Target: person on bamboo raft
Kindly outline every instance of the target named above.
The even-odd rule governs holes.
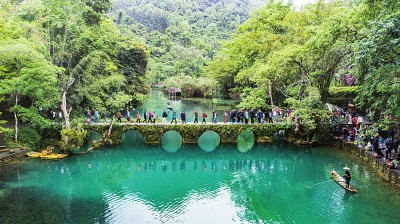
[[[345,175],[343,176],[345,179],[346,187],[349,188],[351,177],[350,171],[349,173],[350,168],[346,167],[342,169],[346,170],[345,171]]]

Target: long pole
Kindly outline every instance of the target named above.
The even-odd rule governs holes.
[[[329,180],[325,181],[311,185],[305,187],[308,188],[313,187],[313,186],[325,183],[333,180]]]

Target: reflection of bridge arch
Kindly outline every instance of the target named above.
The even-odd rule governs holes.
[[[240,132],[240,133],[237,140],[237,147],[240,152],[246,152],[252,149],[253,145],[254,147],[255,136],[252,130],[244,130]]]
[[[89,130],[87,134],[87,136],[85,142],[81,148],[78,150],[84,151],[88,149],[93,146],[94,141],[101,140],[102,138],[102,133],[94,130]]]
[[[121,144],[128,147],[134,145],[139,145],[137,144],[143,145],[145,142],[144,138],[140,132],[136,130],[130,130],[123,133],[123,135],[121,137]]]
[[[173,130],[169,130],[162,135],[161,140],[161,145],[164,150],[168,152],[177,152],[182,146],[183,141],[182,137],[179,132]]]
[[[203,133],[198,140],[198,144],[199,146],[203,151],[210,152],[214,151],[219,145],[220,143],[220,136],[215,131],[211,131],[211,130]]]

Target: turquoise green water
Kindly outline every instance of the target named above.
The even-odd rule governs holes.
[[[392,223],[397,223],[400,219],[400,198],[398,194],[380,181],[364,162],[339,150],[324,148],[306,148],[282,144],[268,145],[256,145],[250,152],[240,153],[233,145],[222,145],[215,152],[205,153],[196,146],[184,145],[182,149],[176,153],[169,153],[156,146],[132,145],[127,141],[122,146],[110,148],[104,148],[85,155],[75,156],[62,161],[26,160],[19,164],[0,169],[0,223],[7,223]],[[360,193],[356,194],[348,193],[337,184],[330,180],[329,169],[334,168],[341,173],[344,166],[350,167],[353,178],[352,182]]]
[[[169,101],[171,107],[177,112],[177,118],[178,122],[181,122],[180,117],[180,113],[185,109],[187,123],[193,123],[194,119],[194,110],[196,109],[199,113],[199,123],[201,123],[201,115],[202,111],[205,111],[207,115],[206,121],[212,123],[212,111],[215,110],[218,112],[218,121],[223,123],[223,114],[224,110],[230,111],[232,109],[237,109],[238,100],[223,100],[199,98],[177,98],[169,97],[156,89],[153,89],[150,94],[148,99],[144,105],[138,108],[133,113],[139,111],[141,116],[143,116],[143,111],[145,110],[156,111],[157,116],[160,120],[162,113],[165,109],[168,113],[167,104]],[[170,122],[172,118],[172,113],[170,112],[167,120]]]

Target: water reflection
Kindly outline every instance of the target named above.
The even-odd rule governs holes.
[[[269,171],[273,170],[276,165],[274,161],[253,160],[243,159],[237,160],[210,160],[188,161],[141,161],[135,162],[131,164],[126,164],[127,171],[140,173],[142,170],[145,173],[170,172],[175,173],[178,168],[179,163],[179,171],[184,172],[191,168],[191,170],[196,171],[198,170],[198,164],[201,163],[201,170],[203,171],[222,172],[226,170],[228,163],[228,168],[230,172],[239,171],[244,171],[255,174],[255,173],[263,171]],[[112,169],[114,172],[119,171],[116,169],[122,168],[120,164],[116,165],[89,162],[87,165],[87,170],[89,173],[96,172],[108,172]],[[66,173],[71,174],[68,167],[66,168],[63,167],[59,168],[56,163],[52,164],[54,170],[58,173],[62,174]],[[280,171],[282,172],[288,170],[287,167],[280,163],[281,166]],[[160,162],[161,166],[157,170],[157,163]],[[270,168],[266,170],[265,167]]]
[[[55,162],[47,163],[42,168],[42,172],[48,169],[47,173],[54,173],[51,175],[43,178],[42,175],[36,175],[36,179],[41,179],[45,182],[50,182],[56,179],[62,182],[66,182],[72,179],[85,182],[94,177],[96,182],[101,183],[102,179],[112,179],[121,180],[134,175],[138,177],[142,175],[146,176],[150,174],[152,175],[161,174],[167,175],[180,173],[184,178],[193,179],[193,174],[199,170],[199,164],[202,173],[206,173],[225,174],[227,170],[231,173],[233,178],[245,175],[257,175],[261,178],[266,177],[258,175],[278,175],[285,175],[290,170],[285,163],[282,163],[275,160],[261,160],[255,159],[241,158],[239,159],[217,160],[213,159],[207,160],[154,160],[150,161],[142,160],[131,161],[129,160],[118,162],[107,160],[90,161],[85,164],[85,171],[75,165],[62,164]],[[104,184],[98,184],[99,191]],[[67,179],[62,177],[67,174]]]
[[[399,218],[395,209],[400,206],[399,198],[390,193],[390,199],[385,199],[385,195],[390,192],[379,184],[379,179],[373,176],[370,170],[349,155],[342,155],[327,149],[311,149],[283,146],[259,145],[249,152],[244,154],[236,151],[232,146],[223,145],[220,149],[207,154],[195,146],[188,146],[174,154],[168,153],[158,147],[150,147],[104,148],[82,156],[75,156],[63,161],[50,161],[30,160],[20,165],[19,177],[15,168],[0,171],[0,185],[5,191],[0,192],[0,220],[6,223],[34,222],[42,217],[50,217],[42,223],[68,222],[73,223],[141,223],[145,222],[154,223],[214,223],[217,219],[222,223],[272,223],[277,222],[294,223],[343,223],[356,222],[357,217],[373,214],[383,214],[370,220],[377,223],[390,223],[394,217]],[[329,169],[344,165],[354,168],[353,180],[360,193],[356,196],[348,194],[334,182],[306,187],[330,179]],[[15,216],[24,210],[24,221]],[[8,205],[11,200],[14,206]]]

